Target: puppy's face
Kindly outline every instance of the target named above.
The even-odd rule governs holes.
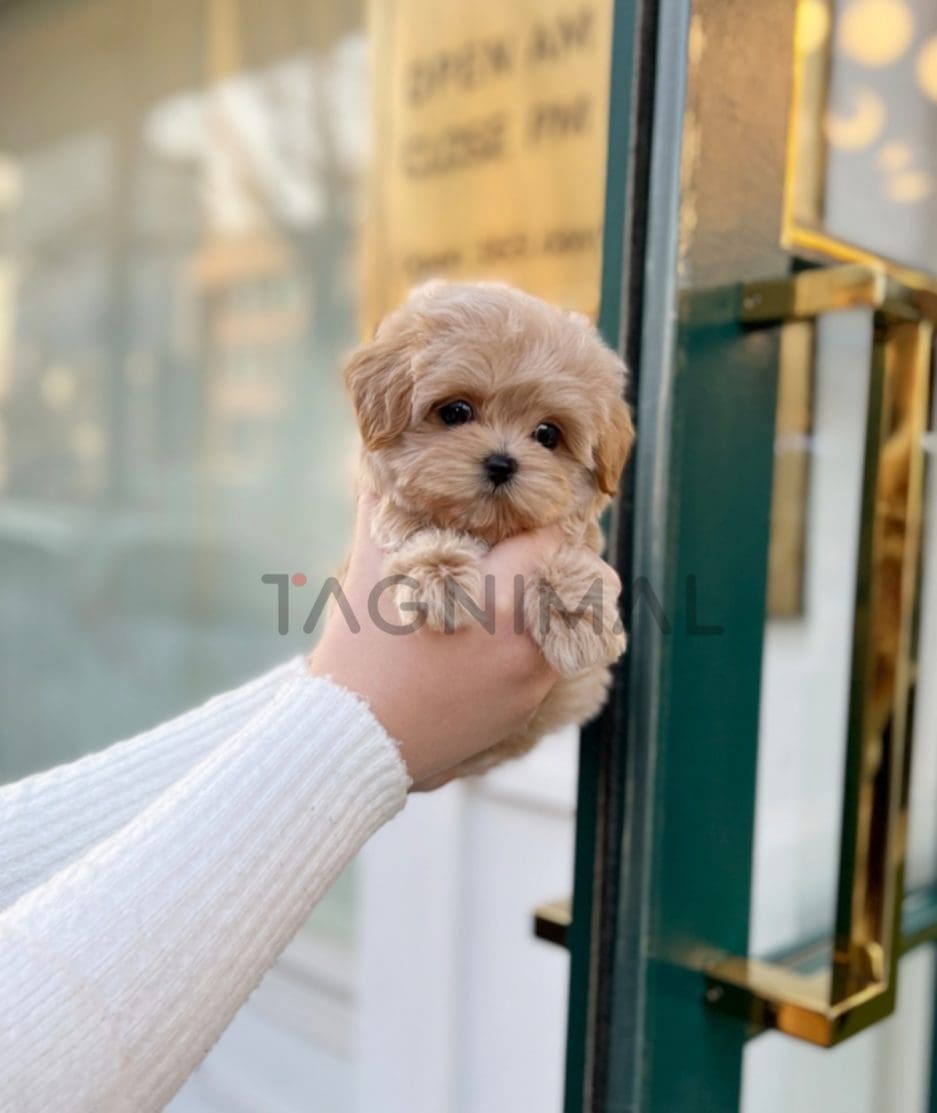
[[[492,544],[518,532],[552,523],[593,519],[615,489],[634,436],[630,415],[622,398],[625,370],[620,360],[602,342],[583,316],[568,314],[510,287],[490,283],[464,284],[435,282],[415,290],[406,303],[383,321],[374,339],[354,352],[345,370],[377,492],[423,523],[465,531]]]

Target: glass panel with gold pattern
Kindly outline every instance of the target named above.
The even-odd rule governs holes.
[[[789,154],[786,237],[792,246],[854,258],[877,255],[924,271],[937,272],[937,8],[927,0],[800,0],[798,7],[797,59]]]

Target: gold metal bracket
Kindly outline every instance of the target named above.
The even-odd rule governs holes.
[[[743,325],[776,324],[799,320],[811,320],[826,313],[859,308],[880,311],[890,319],[937,322],[937,285],[911,286],[897,278],[890,268],[877,268],[856,264],[844,264],[805,270],[785,278],[753,282],[742,287],[740,317]]]
[[[910,285],[885,268],[845,265],[804,271],[785,279],[748,284],[740,293],[739,314],[743,326],[762,327],[814,319],[826,313],[863,308],[871,311],[873,336],[853,640],[840,865],[833,945],[801,952],[773,962],[729,956],[707,967],[705,999],[710,1006],[745,1018],[758,1028],[773,1028],[818,1045],[833,1046],[894,1011],[899,957],[905,948],[902,933],[903,880],[908,803],[916,602],[920,565],[924,454],[937,306],[933,283]],[[937,936],[937,918],[918,926],[916,941]]]
[[[536,908],[534,914],[534,933],[536,937],[560,946],[568,946],[568,932],[572,921],[571,908],[571,898],[564,898],[541,905]]]

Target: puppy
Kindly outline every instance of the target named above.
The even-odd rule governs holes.
[[[433,281],[412,291],[405,303],[382,321],[373,339],[354,351],[344,370],[363,441],[361,483],[378,497],[373,529],[375,540],[389,553],[386,575],[400,577],[396,600],[406,623],[418,604],[429,628],[451,630],[477,618],[486,597],[478,560],[491,546],[522,531],[558,523],[568,541],[524,588],[522,604],[526,627],[561,678],[524,731],[460,766],[455,775],[480,773],[508,757],[520,756],[547,732],[594,717],[605,700],[612,664],[626,647],[617,605],[618,585],[598,556],[602,545],[598,518],[614,493],[635,436],[630,413],[623,399],[626,369],[582,315],[563,311],[505,284]]]

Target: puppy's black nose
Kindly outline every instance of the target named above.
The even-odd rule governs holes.
[[[485,459],[484,466],[488,477],[495,486],[499,486],[509,480],[517,470],[517,460],[508,454],[493,454]]]

